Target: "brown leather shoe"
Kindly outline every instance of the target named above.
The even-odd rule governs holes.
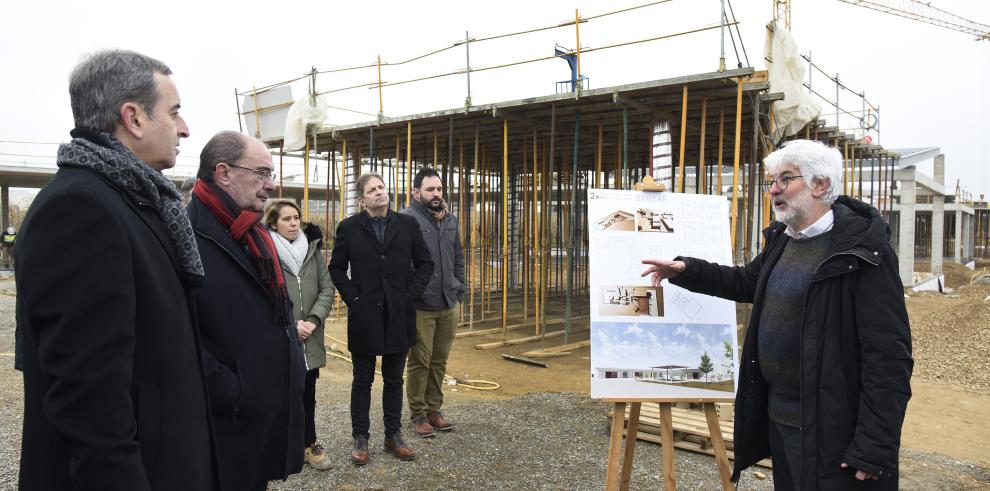
[[[417,436],[421,438],[426,438],[435,436],[434,429],[423,415],[413,419],[411,426],[414,433]]]
[[[354,437],[354,440],[350,454],[352,463],[359,466],[367,464],[369,460],[368,445],[368,441],[366,437],[362,436]]]
[[[430,425],[437,431],[449,431],[455,428],[456,424],[449,421],[438,411],[432,411],[427,414],[427,419]]]
[[[415,460],[415,452],[407,445],[405,443],[400,435],[397,434],[390,437],[385,437],[384,442],[384,449],[397,458],[404,461]]]

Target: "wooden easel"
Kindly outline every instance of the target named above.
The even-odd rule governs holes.
[[[703,406],[723,490],[734,490],[735,486],[731,481],[731,470],[716,410],[715,403],[734,403],[734,397],[666,397],[629,399],[603,398],[602,401],[614,403],[614,407],[608,455],[605,491],[628,490],[642,402],[659,404],[661,423],[662,464],[665,490],[670,491],[676,490],[676,475],[674,467],[674,443],[672,409],[673,403],[701,403]],[[642,182],[634,184],[634,191],[661,192],[666,191],[665,184],[656,182],[650,175],[643,177]],[[621,453],[622,447],[622,437],[625,419],[626,404],[630,405],[629,423],[627,430],[625,451]]]
[[[605,487],[606,491],[628,490],[633,460],[641,406],[643,402],[659,404],[661,420],[662,464],[665,490],[672,491],[676,489],[676,475],[674,467],[674,440],[672,424],[672,404],[680,402],[702,403],[708,426],[712,444],[723,490],[734,490],[736,486],[730,481],[731,471],[714,403],[735,402],[732,397],[727,398],[651,398],[618,400],[609,398],[602,398],[606,402],[614,402],[614,407],[609,446]],[[625,419],[626,404],[630,404],[629,420],[624,454],[620,455],[622,447],[622,437]]]

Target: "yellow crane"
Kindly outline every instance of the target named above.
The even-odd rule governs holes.
[[[990,41],[990,25],[980,23],[968,19],[931,5],[931,2],[922,2],[918,0],[838,0],[842,2],[905,18],[972,35],[977,40]],[[783,23],[787,29],[791,30],[790,0],[773,0],[773,19]]]
[[[923,2],[916,0],[839,0],[839,1],[889,14],[894,15],[969,34],[974,36],[976,40],[990,41],[990,25],[979,23],[938,8],[931,5],[931,2]],[[781,0],[774,0],[776,6]],[[789,4],[788,6],[788,23],[789,21]],[[789,0],[784,0],[788,4]]]

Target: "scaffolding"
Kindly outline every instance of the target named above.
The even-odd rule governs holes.
[[[315,81],[310,84],[315,95],[362,87],[379,89],[379,111],[373,121],[326,128],[315,128],[307,144],[306,161],[327,162],[322,221],[330,239],[338,221],[355,210],[353,184],[362,171],[382,174],[396,210],[410,205],[413,174],[424,165],[434,167],[444,179],[447,203],[460,222],[469,287],[462,316],[467,332],[501,332],[505,342],[510,330],[532,327],[533,336],[563,335],[565,344],[580,320],[585,329],[588,312],[587,197],[590,188],[630,189],[646,175],[679,192],[721,195],[729,201],[732,250],[737,265],[746,262],[762,249],[760,232],[770,221],[770,204],[759,188],[764,175],[762,158],[775,149],[773,103],[784,95],[770,93],[766,74],[744,66],[737,54],[738,68],[593,89],[574,82],[572,92],[473,106],[470,91],[470,73],[555,59],[558,55],[480,68],[470,67],[470,44],[549,29],[574,28],[575,81],[582,80],[580,54],[718,29],[729,33],[734,46],[738,30],[730,5],[718,24],[607,46],[581,49],[579,25],[602,17],[666,3],[662,1],[588,17],[576,11],[573,22],[478,39],[466,35],[464,41],[400,62],[406,64],[463,45],[469,61],[465,70],[388,83],[381,79],[381,58],[371,65],[312,72],[299,79],[340,71],[375,68],[379,76],[375,83],[316,91]],[[889,208],[892,171],[898,156],[822,120],[811,123],[796,136],[818,140],[844,150],[848,193]],[[466,76],[468,93],[463,107],[398,117],[384,116],[381,88],[457,75]],[[282,141],[267,141],[270,146],[279,147]],[[843,111],[836,99],[836,113]]]

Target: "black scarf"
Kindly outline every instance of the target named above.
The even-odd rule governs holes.
[[[113,136],[107,133],[96,133],[76,128],[70,133],[74,138],[70,142],[59,146],[56,163],[60,167],[82,167],[95,171],[116,185],[133,192],[152,203],[175,245],[185,276],[186,286],[196,286],[204,277],[204,270],[192,227],[186,211],[181,205],[179,191],[163,174],[151,168]]]

